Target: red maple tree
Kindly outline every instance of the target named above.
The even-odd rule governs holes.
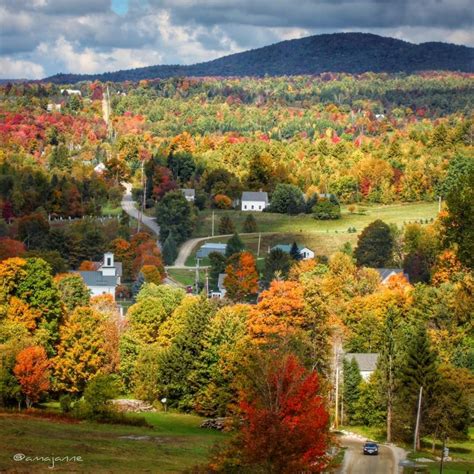
[[[327,464],[326,450],[328,443],[328,417],[323,398],[318,394],[319,384],[317,374],[304,368],[296,357],[291,354],[283,355],[275,353],[270,357],[263,357],[253,369],[250,379],[254,381],[246,391],[241,395],[240,406],[243,422],[239,438],[240,449],[244,464],[264,467],[267,472],[289,473],[302,472],[321,472]]]

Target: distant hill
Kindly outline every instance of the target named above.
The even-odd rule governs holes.
[[[418,45],[401,40],[363,33],[338,33],[313,36],[280,42],[269,46],[234,54],[210,61],[191,65],[162,65],[98,74],[83,75],[79,74],[56,74],[43,80],[58,83],[73,83],[83,80],[119,81],[174,77],[178,76],[249,76],[282,75],[317,74],[325,72],[345,72],[349,73],[378,72],[411,72],[431,70],[445,70],[467,72],[474,72],[474,48],[438,42],[423,43]]]

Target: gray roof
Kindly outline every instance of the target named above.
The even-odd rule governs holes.
[[[247,191],[242,193],[242,201],[251,201],[264,202],[268,205],[268,193],[266,192],[255,192]]]
[[[374,371],[376,368],[379,355],[378,353],[346,353],[344,358],[348,361],[355,359],[358,364],[360,371]]]
[[[219,289],[225,288],[224,287],[224,280],[226,276],[226,274],[224,273],[220,273],[218,276],[218,283],[217,285]]]
[[[379,273],[381,280],[384,281],[391,275],[394,273],[397,274],[403,274],[408,278],[408,275],[404,274],[403,270],[404,269],[392,268],[376,268],[375,270]]]
[[[189,188],[183,188],[181,190],[184,196],[194,197],[195,195],[195,189]]]
[[[116,286],[117,284],[117,276],[103,276],[100,271],[78,271],[77,273],[82,277],[84,281],[87,286],[105,286],[103,287]]]

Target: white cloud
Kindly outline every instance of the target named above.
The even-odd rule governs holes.
[[[24,60],[14,59],[7,57],[0,57],[0,78],[5,79],[14,79],[19,78],[24,79],[39,79],[45,77],[45,71],[42,65],[30,61]]]

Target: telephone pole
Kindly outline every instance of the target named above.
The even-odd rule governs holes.
[[[423,387],[421,385],[420,389],[419,396],[417,413],[415,429],[414,438],[414,452],[416,452],[418,445],[419,433],[419,429],[421,413],[422,395],[423,391]]]

